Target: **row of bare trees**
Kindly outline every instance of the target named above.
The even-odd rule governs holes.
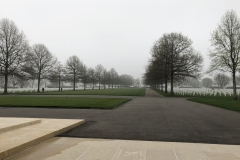
[[[201,80],[193,78],[186,78],[183,80],[176,83],[175,82],[175,87],[192,88],[199,88],[203,87],[208,88],[224,88],[228,85],[230,85],[231,78],[231,77],[223,73],[218,73],[214,75],[213,78],[206,77]],[[237,84],[240,85],[240,76],[237,76]],[[232,86],[228,86],[230,87]]]
[[[144,83],[150,85],[154,86],[165,83],[165,92],[167,92],[167,85],[168,79],[171,83],[171,90],[170,94],[173,94],[173,82],[179,82],[184,81],[184,77],[197,77],[199,76],[202,60],[201,55],[192,48],[191,45],[192,44],[191,40],[181,34],[177,33],[172,33],[168,34],[164,34],[158,41],[156,41],[151,51],[152,56],[150,61],[146,69],[146,73],[144,75]],[[230,10],[225,13],[217,27],[213,32],[211,36],[211,47],[209,56],[211,61],[211,63],[207,73],[211,73],[217,71],[227,72],[231,74],[231,76],[233,87],[233,98],[237,101],[237,75],[240,71],[240,20],[235,11]],[[223,86],[225,84],[219,84]]]
[[[71,56],[66,62],[66,63],[65,67],[60,64],[57,64],[55,69],[54,69],[49,73],[51,73],[49,77],[50,82],[55,82],[57,81],[59,85],[59,91],[60,89],[60,82],[63,81],[72,82],[73,84],[73,89],[74,91],[76,87],[76,83],[82,82],[81,83],[83,84],[83,88],[86,89],[86,85],[88,84],[92,84],[92,89],[95,89],[96,84],[98,84],[98,89],[101,89],[101,84],[105,90],[107,85],[109,89],[110,88],[117,88],[128,87],[132,85],[133,85],[134,81],[133,77],[129,75],[123,74],[124,75],[119,75],[113,67],[109,71],[100,64],[98,65],[94,68],[91,67],[89,68],[85,65],[83,63],[77,56]]]
[[[231,81],[231,77],[230,77],[223,73],[220,73],[216,74],[213,78],[213,79],[207,77],[202,79],[202,85],[207,88],[212,87],[214,84],[221,88],[225,88],[230,82]]]
[[[101,65],[98,65],[94,68],[89,68],[81,62],[77,56],[72,56],[67,60],[65,65],[62,65],[52,54],[44,44],[37,44],[30,46],[26,37],[24,33],[20,31],[13,21],[6,19],[2,19],[0,22],[0,76],[4,76],[4,92],[6,95],[8,87],[9,76],[12,83],[16,84],[21,81],[21,82],[29,80],[37,80],[38,86],[37,92],[40,92],[41,80],[46,79],[52,82],[58,82],[60,92],[60,84],[62,81],[69,82],[73,82],[73,91],[76,87],[76,83],[81,82],[84,86],[84,90],[87,84],[92,83],[93,89],[94,89],[95,84],[98,84],[99,90],[101,84],[105,87],[107,84],[113,88],[133,85],[134,81],[132,76],[128,75],[118,75],[114,68],[113,68],[108,71]]]
[[[151,86],[155,88],[156,86],[161,85],[161,90],[163,90],[163,84],[165,84],[165,91],[167,94],[167,83],[170,82],[171,88],[170,94],[173,95],[174,93],[173,88],[173,84],[182,81],[187,77],[191,77],[196,78],[200,76],[201,66],[203,60],[201,54],[193,49],[192,45],[192,41],[187,37],[179,33],[172,33],[168,34],[164,34],[159,40],[157,40],[154,44],[151,50],[151,58],[147,67],[146,66],[146,71],[143,77],[145,84]]]

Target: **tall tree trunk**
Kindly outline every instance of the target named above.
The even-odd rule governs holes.
[[[4,94],[7,94],[7,92],[8,86],[7,88],[8,84],[8,71],[9,70],[5,69],[5,79],[4,90]]]
[[[174,74],[172,70],[171,72],[171,88],[170,95],[174,95],[173,88],[173,74]]]
[[[75,91],[75,85],[76,73],[74,73],[74,77],[73,86],[73,91]]]
[[[41,75],[39,71],[38,78],[38,88],[37,92],[40,92],[40,75]]]
[[[239,99],[237,97],[236,82],[236,75],[234,74],[236,74],[234,70],[233,72],[233,99],[235,100]]]
[[[59,92],[60,90],[60,74],[59,76]]]
[[[99,91],[100,89],[100,83],[101,79],[99,77]]]
[[[93,91],[94,89],[94,81],[93,83]]]
[[[167,90],[167,76],[165,74],[165,93],[169,92]]]
[[[8,52],[6,56],[5,69],[5,81],[4,90],[4,94],[7,94],[8,84]]]

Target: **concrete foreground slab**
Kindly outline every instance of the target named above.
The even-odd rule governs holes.
[[[39,144],[8,159],[9,160],[76,160],[240,160],[240,146],[236,145],[219,145],[213,144],[191,143],[162,142],[146,141],[115,140],[101,139],[72,138],[66,138],[54,137]]]
[[[85,120],[62,119],[47,119],[27,118],[0,118],[0,160],[9,157],[26,149],[42,142],[48,139],[65,132],[85,122],[83,121]]]

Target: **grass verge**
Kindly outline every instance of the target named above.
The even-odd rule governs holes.
[[[111,89],[89,90],[84,90],[68,91],[64,91],[60,92],[58,91],[50,92],[52,91],[46,92],[39,92],[41,93],[33,92],[28,92],[14,93],[17,94],[34,95],[102,95],[119,96],[145,96],[145,88],[126,88],[122,89]]]
[[[3,107],[29,107],[58,108],[81,108],[106,109],[110,109],[118,106],[132,99],[120,98],[86,98],[66,97],[0,97],[0,106]]]
[[[230,110],[236,111],[240,111],[240,100],[233,100],[233,97],[229,97],[231,96],[227,97],[199,97],[189,98],[188,100],[196,102],[210,105],[218,107],[223,108]]]
[[[233,100],[233,97],[229,95],[225,96],[224,96],[217,94],[216,96],[212,96],[208,95],[202,96],[197,95],[195,96],[186,94],[184,95],[171,95],[168,93],[162,92],[158,90],[154,90],[157,92],[162,95],[166,97],[188,97],[188,99],[187,100],[196,102],[201,103],[218,107],[230,110],[236,111],[240,111],[240,100]]]

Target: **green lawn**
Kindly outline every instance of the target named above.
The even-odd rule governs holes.
[[[197,95],[197,96],[190,95],[184,94],[186,95],[175,95],[171,96],[170,93],[160,92],[162,91],[154,90],[157,92],[162,95],[166,97],[188,97],[188,100],[196,102],[210,105],[218,107],[227,109],[229,110],[240,111],[240,100],[233,100],[233,97],[228,95],[226,97],[218,94],[215,96],[205,95],[207,96],[201,96]]]
[[[103,95],[120,96],[145,96],[145,88],[125,88],[123,89],[105,89],[97,90],[99,89],[93,90],[82,90],[70,91],[66,91],[58,92],[60,91],[50,92],[42,92],[38,93],[34,92],[23,92],[19,94],[33,94],[50,95]]]
[[[233,100],[233,97],[227,96],[229,97],[199,97],[189,98],[188,100],[192,101],[206,104],[219,107],[222,108],[228,109],[229,110],[240,111],[240,100]]]
[[[24,96],[18,97],[17,97],[4,96],[0,97],[0,106],[3,107],[41,107],[52,108],[50,107],[57,108],[89,108],[104,109],[108,109],[113,108],[130,100],[131,99],[121,98],[89,98],[69,97],[22,97]]]

